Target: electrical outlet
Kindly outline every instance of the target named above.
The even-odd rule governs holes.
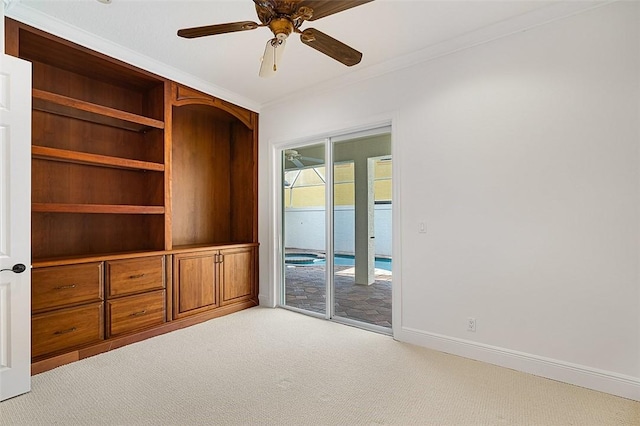
[[[467,326],[467,331],[474,332],[476,331],[476,319],[469,316]]]

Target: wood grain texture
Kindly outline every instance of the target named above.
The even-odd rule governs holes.
[[[54,65],[60,69],[116,85],[127,87],[131,90],[140,90],[145,91],[156,86],[160,78],[151,73],[128,64],[123,63],[100,53],[63,39],[57,37],[35,28],[6,17],[5,22],[5,28],[12,32],[18,32],[18,48],[14,55],[35,62],[40,62]]]
[[[164,200],[165,210],[164,233],[164,248],[168,250],[172,249],[173,239],[172,231],[173,227],[173,208],[172,203],[173,191],[172,193],[173,159],[172,153],[173,149],[173,110],[171,106],[171,100],[173,84],[168,81],[164,87],[164,103],[165,123],[167,130],[164,134],[164,146],[163,157],[165,166],[164,177]],[[172,303],[168,303],[168,312]],[[171,277],[171,274],[167,274],[167,277]]]
[[[33,372],[41,371],[188,325],[257,305],[257,114],[227,102],[185,87],[10,19],[6,27],[6,51],[33,63],[32,190],[32,257],[35,268],[32,326],[34,333]],[[226,257],[226,266],[216,263]]]
[[[71,306],[91,302],[98,302],[103,300],[103,262],[98,262],[84,264],[32,269],[32,312],[37,313],[67,306]]]
[[[90,204],[70,203],[32,203],[32,212],[65,213],[78,213],[101,214],[160,214],[164,213],[164,207],[160,206],[123,205]]]
[[[162,164],[164,160],[163,138],[164,132],[159,129],[152,129],[144,133],[133,132],[113,127],[96,125],[91,123],[34,110],[32,114],[32,145],[79,152]]]
[[[56,213],[32,211],[32,257],[35,262],[46,259],[65,258],[73,256],[80,258],[91,257],[95,255],[134,252],[163,250],[164,241],[164,219],[162,214],[104,214]]]
[[[303,0],[298,5],[298,7],[309,7],[314,11],[310,21],[312,21],[326,17],[331,15],[372,1],[373,0],[334,0],[330,1],[324,0]]]
[[[142,161],[124,158],[113,157],[88,153],[36,146],[32,146],[32,158],[78,164],[110,167],[120,169],[124,169],[142,171],[158,171],[163,172],[165,168],[163,164]]]
[[[254,291],[255,287],[254,265],[255,259],[253,247],[236,248],[221,250],[222,260],[220,264],[220,272],[221,304],[225,305],[248,299],[256,296]]]
[[[163,256],[169,252],[160,249],[159,251],[135,251],[115,253],[106,253],[98,255],[90,255],[79,257],[74,256],[70,257],[61,257],[53,259],[42,259],[32,262],[32,268],[39,268],[55,266],[72,265],[106,261],[131,259],[154,256]]]
[[[163,180],[162,172],[143,171],[128,169],[117,169],[109,167],[99,167],[80,164],[46,160],[35,158],[32,162],[32,203],[82,204],[89,205],[126,205],[146,207],[151,209],[140,209],[138,213],[160,214],[164,213]],[[113,213],[124,213],[121,207],[114,207]],[[92,207],[90,212],[108,212]],[[137,212],[128,209],[132,214]]]
[[[103,125],[105,125],[132,131],[143,132],[150,128],[164,129],[164,122],[150,118],[120,110],[95,104],[80,100],[36,89],[33,89],[33,108],[40,111],[51,113]]]
[[[99,302],[72,308],[56,310],[48,313],[39,314],[32,317],[32,359],[43,355],[69,349],[104,339],[104,326],[103,303]]]
[[[230,157],[230,129],[228,123],[218,121],[211,108],[199,106],[186,106],[173,109],[172,148],[172,229],[173,245],[222,242],[230,240],[232,226],[230,204],[230,182],[231,178]]]
[[[170,322],[173,318],[173,293],[174,289],[173,278],[173,255],[168,253],[165,257],[165,275],[166,279],[165,288],[165,320]]]
[[[112,350],[153,337],[184,328],[206,321],[258,305],[257,300],[250,300],[229,305],[214,310],[210,310],[181,319],[165,323],[161,325],[134,333],[112,338],[106,341],[85,345],[80,348],[61,354],[48,357],[40,357],[33,360],[31,370],[32,376],[52,369],[62,365]]]
[[[231,145],[231,152],[230,159],[233,179],[230,180],[230,207],[233,220],[230,239],[235,242],[257,242],[257,197],[258,193],[257,180],[257,138],[254,139],[254,132],[250,131],[237,122],[232,128],[233,141]]]
[[[105,265],[106,277],[106,291],[107,297],[111,298],[145,292],[153,290],[165,289],[165,275],[164,256],[153,256],[151,257],[107,261]]]
[[[165,294],[164,290],[160,290],[147,293],[110,300],[106,301],[106,312],[107,338],[117,336],[137,330],[147,328],[164,323],[165,319]]]
[[[210,111],[218,111],[218,118],[222,120],[229,121],[237,120],[249,129],[257,131],[257,126],[253,119],[255,113],[246,109],[217,98],[211,95],[174,83],[172,83],[171,102],[170,106],[178,107],[179,106],[195,105],[210,106],[214,108]]]
[[[301,42],[314,49],[342,63],[347,66],[352,66],[358,64],[362,58],[362,53],[326,34],[314,28],[305,29],[300,38]]]
[[[91,256],[95,254],[164,249],[165,182],[164,177],[164,99],[166,80],[19,23],[9,22],[10,32],[17,35],[18,56],[33,62],[33,130],[34,158],[32,162],[32,255],[34,260],[73,256]]]
[[[182,254],[174,255],[174,290],[174,320],[188,315],[192,315],[206,310],[216,308],[219,304],[219,292],[216,262],[217,251],[191,254]]]

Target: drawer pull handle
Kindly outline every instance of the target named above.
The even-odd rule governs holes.
[[[56,287],[53,289],[56,290],[71,289],[76,287],[78,285],[74,284],[69,284],[71,285],[64,285]]]
[[[73,332],[77,330],[76,326],[66,330],[63,330],[54,332],[55,335],[61,335]]]
[[[146,274],[142,273],[141,274],[131,275],[130,274],[129,279],[135,279],[143,277]]]
[[[131,313],[133,314],[130,314],[131,317],[135,317],[140,316],[146,314],[146,310],[142,310],[142,311]]]

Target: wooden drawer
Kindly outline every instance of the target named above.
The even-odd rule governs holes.
[[[165,288],[165,277],[164,256],[155,256],[143,258],[111,261],[106,262],[107,274],[107,293],[108,297],[115,297]]]
[[[135,330],[161,324],[165,321],[165,294],[164,290],[148,293],[125,297],[107,301],[107,329],[108,337],[112,337]]]
[[[32,269],[32,312],[40,312],[56,308],[84,303],[101,301],[103,297],[103,272],[102,261],[93,263]]]
[[[34,358],[54,352],[103,340],[104,336],[103,309],[103,302],[71,308],[62,309],[55,311],[32,316],[32,357]]]

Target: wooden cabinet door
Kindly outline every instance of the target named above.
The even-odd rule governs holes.
[[[249,299],[255,296],[255,259],[253,247],[241,247],[239,248],[225,249],[220,251],[221,261],[219,264],[220,269],[221,291],[221,304],[224,305]]]
[[[216,274],[216,263],[218,251],[181,254],[174,255],[174,315],[174,319],[180,318],[220,306],[218,296],[219,292]]]

